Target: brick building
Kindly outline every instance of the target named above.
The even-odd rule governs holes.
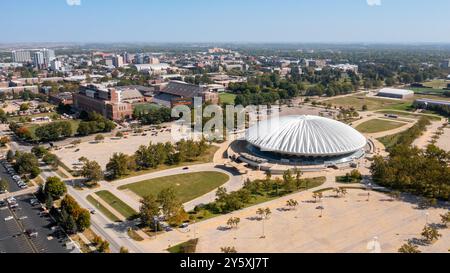
[[[90,84],[81,87],[80,92],[73,94],[73,105],[77,110],[91,112],[93,111],[101,114],[105,117],[112,120],[119,120],[131,117],[133,113],[133,104],[143,102],[145,101],[144,97],[138,90],[133,88],[120,90],[113,88],[109,88],[99,85]]]

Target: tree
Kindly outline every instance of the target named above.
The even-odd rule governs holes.
[[[297,206],[299,205],[298,201],[294,200],[295,199],[291,199],[287,201],[286,204],[286,205],[289,209],[289,210],[293,209],[291,210],[296,210]]]
[[[119,251],[119,253],[129,253],[129,250],[126,248],[122,246]]]
[[[450,212],[448,212],[444,214],[439,215],[441,216],[441,220],[442,224],[446,227],[448,227],[448,225],[450,221]]]
[[[8,162],[12,162],[15,158],[14,152],[12,150],[8,150],[6,157],[6,158]]]
[[[237,253],[236,249],[234,248],[236,247],[222,247],[220,248],[222,253]]]
[[[120,138],[124,137],[124,134],[123,133],[119,131],[119,132],[116,133],[116,137]]]
[[[99,253],[108,253],[110,251],[109,246],[109,242],[105,241],[107,240],[103,240],[97,245],[97,249]]]
[[[103,178],[103,172],[100,165],[95,161],[93,161],[85,160],[81,171],[81,175],[86,178],[91,185],[94,185]]]
[[[301,182],[302,171],[300,169],[296,168],[295,168],[294,172],[296,177],[295,180],[295,184],[298,191],[301,187],[302,181]]]
[[[79,232],[83,232],[85,230],[90,227],[90,213],[88,210],[84,209],[80,209],[80,210],[76,219],[76,222],[77,228]]]
[[[283,185],[286,191],[291,192],[293,192],[296,188],[296,183],[292,175],[290,170],[287,170],[283,175],[283,180],[284,184]]]
[[[140,200],[141,207],[140,205],[139,213],[141,221],[147,226],[148,226],[155,230],[157,229],[157,225],[156,227],[154,219],[160,216],[160,206],[156,198],[152,195],[149,195]]]
[[[442,236],[435,227],[434,227],[427,225],[423,228],[423,230],[421,234],[426,242],[430,244],[437,240]]]
[[[16,153],[15,157],[16,161],[14,165],[15,170],[20,174],[29,174],[33,172],[35,173],[37,168],[39,174],[40,170],[39,169],[39,162],[37,158],[34,154],[28,153],[16,152]]]
[[[231,229],[237,229],[240,222],[240,218],[236,217],[232,217],[228,219],[227,224]]]
[[[114,179],[122,176],[127,174],[129,170],[128,168],[129,158],[128,156],[122,153],[114,153],[112,157],[106,166],[106,169],[109,174],[110,177]]]
[[[58,165],[58,157],[56,155],[49,153],[48,153],[44,155],[42,159],[44,163],[53,167],[54,168],[56,168]]]
[[[104,136],[102,134],[98,134],[97,136],[96,134],[95,141],[100,142],[102,142],[104,140]]]
[[[10,138],[6,136],[4,136],[0,138],[0,145],[1,147],[5,147],[7,143],[11,142],[10,141]]]
[[[45,147],[41,146],[34,146],[31,151],[37,158],[41,158],[45,155],[48,154],[48,150]]]
[[[50,195],[46,195],[45,202],[46,207],[49,211],[53,206],[54,200],[52,196]]]
[[[50,196],[55,200],[59,200],[67,191],[66,185],[65,184],[60,178],[56,177],[49,177],[45,183],[44,192],[46,195]]]
[[[400,247],[398,251],[400,253],[421,253],[421,252],[418,248],[418,246],[410,242],[408,242]]]
[[[174,187],[168,187],[170,188],[163,189],[158,195],[157,199],[161,206],[164,216],[169,219],[174,216],[179,212],[182,205],[178,198]]]
[[[8,190],[8,182],[6,180],[0,179],[0,192],[4,192],[4,191]]]

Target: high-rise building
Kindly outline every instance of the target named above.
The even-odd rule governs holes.
[[[12,56],[13,62],[18,63],[22,63],[31,62],[31,56],[30,51],[26,51],[21,50],[17,51],[12,51]]]
[[[450,68],[450,59],[446,60],[444,60],[441,65],[443,68]]]
[[[56,71],[61,71],[62,69],[62,62],[56,59],[55,59],[50,62],[50,66],[51,70]]]
[[[46,67],[45,57],[43,52],[39,51],[33,53],[33,65],[38,68],[41,69],[45,67]]]
[[[124,61],[122,56],[118,55],[115,55],[113,58],[113,65],[117,68],[122,67],[124,65]]]
[[[145,55],[141,53],[137,54],[135,56],[135,63],[138,64],[144,64],[145,62]]]
[[[48,66],[52,60],[56,59],[56,58],[54,50],[49,49],[45,49],[45,48],[41,51],[44,55],[45,64]]]
[[[160,64],[160,62],[158,58],[154,57],[150,57],[149,60],[149,64]]]

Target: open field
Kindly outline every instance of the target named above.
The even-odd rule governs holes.
[[[236,96],[235,94],[229,93],[220,93],[219,95],[220,101],[221,103],[234,104]]]
[[[224,184],[229,180],[229,177],[225,174],[217,172],[198,172],[196,173],[189,173],[185,174],[162,177],[143,181],[119,187],[119,190],[130,190],[142,197],[152,194],[156,196],[161,190],[171,187],[175,187],[177,195],[182,203],[187,202],[214,190]]]
[[[349,108],[353,107],[357,110],[361,110],[364,104],[368,107],[368,110],[390,109],[399,110],[407,110],[411,105],[411,101],[394,100],[377,98],[373,97],[368,97],[361,95],[355,95],[351,96],[343,97],[327,100],[326,103],[330,103],[334,106]]]
[[[110,192],[108,191],[99,191],[95,193],[95,194],[105,201],[108,204],[118,212],[128,219],[131,219],[136,216],[137,212],[117,197]]]
[[[406,124],[403,123],[379,119],[373,119],[368,121],[367,121],[357,126],[356,129],[357,130],[362,133],[374,133],[392,130],[400,127]]]

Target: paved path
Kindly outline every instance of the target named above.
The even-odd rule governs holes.
[[[441,127],[446,123],[445,119],[441,119],[440,121],[432,121],[432,123],[428,126],[427,127],[425,132],[413,142],[412,146],[416,146],[421,149],[427,148],[425,147],[428,146],[432,140],[433,135],[439,130],[437,129]]]

